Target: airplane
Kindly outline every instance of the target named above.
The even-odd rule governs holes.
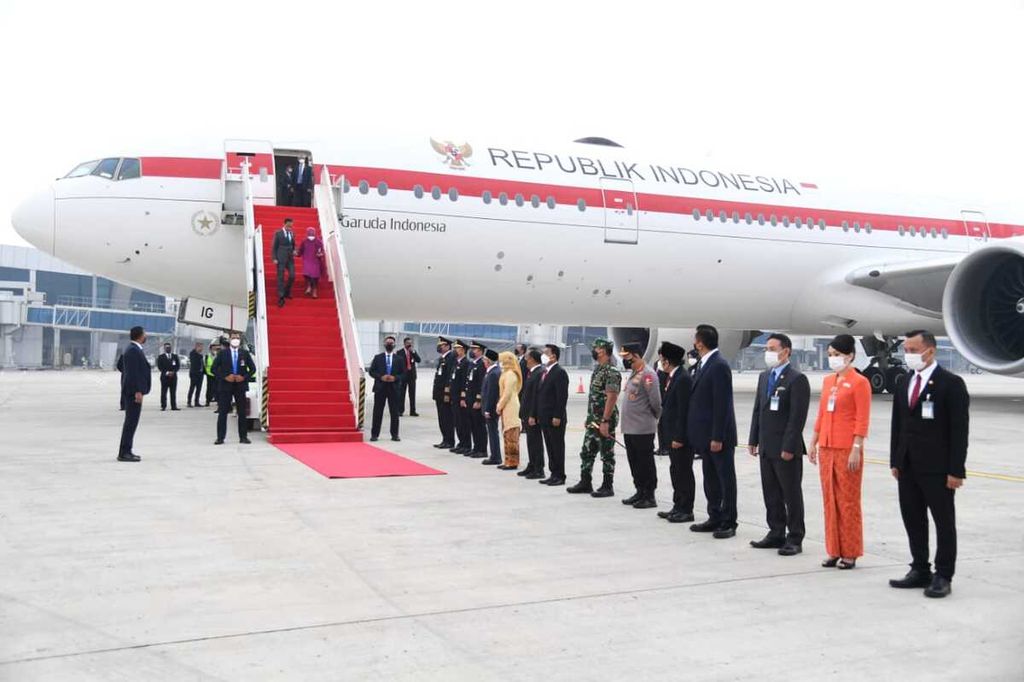
[[[255,204],[275,204],[281,200],[278,184],[287,165],[309,157],[318,179],[324,167],[343,198],[339,224],[350,270],[352,303],[360,318],[609,325],[615,343],[641,339],[649,357],[665,339],[689,348],[694,325],[707,321],[721,328],[724,352],[738,351],[765,329],[812,335],[857,334],[872,361],[866,371],[876,392],[893,389],[904,369],[896,355],[902,333],[920,327],[948,337],[969,362],[993,374],[1024,376],[1024,214],[1014,207],[960,202],[950,194],[938,200],[852,191],[818,179],[674,158],[641,158],[608,138],[588,137],[557,147],[423,137],[355,138],[312,145],[279,144],[257,140],[226,140],[223,148],[193,149],[183,156],[157,152],[112,155],[83,163],[18,206],[12,218],[17,233],[40,249],[95,274],[171,296],[245,306],[243,231],[226,208],[225,179],[238,174],[244,160],[252,170]]]

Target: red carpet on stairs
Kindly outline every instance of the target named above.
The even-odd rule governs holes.
[[[441,475],[445,473],[365,443],[297,443],[278,445],[279,449],[328,478],[350,478],[396,476]]]
[[[314,208],[255,206],[255,220],[263,229],[264,270],[267,301],[269,358],[268,385],[269,441],[274,444],[297,443],[360,442],[364,436],[356,427],[355,410],[350,397],[348,375],[333,288],[324,271],[320,280],[318,300],[306,297],[301,258],[295,258],[295,281],[292,288],[292,297],[283,308],[277,306],[277,270],[271,254],[274,233],[283,226],[284,218],[292,218],[296,247],[305,238],[307,227],[313,227],[320,237],[318,216]]]

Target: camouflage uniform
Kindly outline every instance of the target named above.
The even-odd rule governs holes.
[[[603,474],[610,476],[614,474],[615,466],[614,448],[615,444],[614,436],[618,420],[618,407],[613,408],[608,426],[611,438],[604,438],[597,427],[602,422],[607,398],[606,391],[619,392],[621,387],[621,374],[612,364],[596,366],[591,378],[588,403],[587,424],[580,455],[581,461],[581,472],[584,477],[590,477],[598,452],[601,457]]]

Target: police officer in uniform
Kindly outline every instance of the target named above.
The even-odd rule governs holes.
[[[655,437],[661,412],[661,390],[657,374],[643,362],[641,344],[635,342],[622,345],[620,352],[624,368],[632,372],[626,382],[621,417],[622,429],[628,459],[637,493],[621,501],[638,509],[657,507],[654,494],[657,486],[657,475],[655,461]]]
[[[472,445],[471,452],[465,455],[474,458],[487,458],[487,438],[486,423],[482,408],[482,384],[486,370],[482,359],[487,346],[476,341],[472,341],[470,345],[470,352],[471,364],[466,376],[466,401],[470,426]]]
[[[471,434],[471,424],[469,420],[469,411],[466,405],[466,398],[465,383],[471,362],[466,356],[466,344],[461,340],[456,340],[454,347],[455,360],[452,364],[450,387],[451,402],[454,425],[458,443],[449,451],[458,454],[468,454],[472,451]]]
[[[438,362],[433,381],[432,397],[435,402],[437,410],[439,427],[442,437],[440,443],[434,445],[435,448],[448,449],[455,447],[454,424],[454,418],[451,406],[451,381],[455,360],[454,354],[451,349],[451,341],[443,337],[439,337],[437,347],[439,355]]]
[[[581,480],[575,485],[567,488],[567,492],[574,494],[590,493],[592,497],[609,497],[614,495],[613,483],[615,467],[615,431],[618,421],[617,399],[621,386],[621,375],[613,364],[613,343],[600,337],[592,343],[592,356],[598,363],[592,374],[590,385],[584,438],[580,455],[581,461]],[[602,460],[603,482],[599,489],[594,491],[592,485],[592,470],[598,452]]]

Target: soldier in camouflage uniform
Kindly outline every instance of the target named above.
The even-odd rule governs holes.
[[[609,497],[614,495],[613,484],[615,465],[614,449],[615,443],[615,430],[618,419],[617,399],[621,386],[621,376],[613,363],[613,344],[605,339],[596,339],[592,346],[592,355],[598,364],[594,370],[591,378],[584,438],[581,451],[581,480],[574,486],[567,488],[568,493],[589,493],[594,497]],[[592,485],[592,470],[598,452],[602,459],[603,481],[599,489],[594,491]]]

